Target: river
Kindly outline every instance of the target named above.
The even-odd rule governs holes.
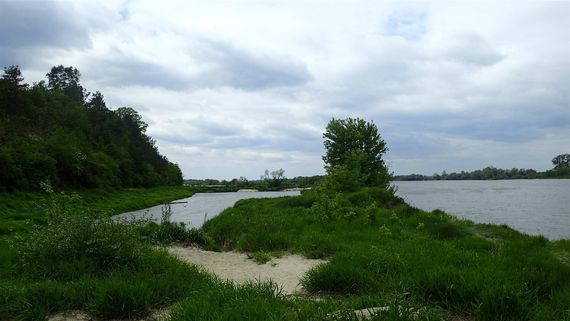
[[[463,181],[428,181],[392,182],[398,189],[397,194],[405,199],[409,204],[425,210],[441,209],[454,216],[471,220],[478,223],[486,223],[505,224],[522,232],[533,235],[543,235],[551,239],[570,239],[570,179],[537,179],[533,180]]]
[[[225,209],[231,207],[238,201],[242,199],[255,198],[264,198],[301,195],[299,191],[284,191],[280,192],[238,192],[216,193],[199,193],[195,194],[191,197],[178,200],[169,206],[172,214],[170,218],[170,222],[181,222],[190,228],[198,228],[202,226],[206,219],[210,219],[220,213]],[[164,205],[159,205],[149,208],[125,213],[114,216],[117,219],[123,219],[131,221],[145,219],[151,221],[160,222],[162,218],[162,214],[165,209]]]

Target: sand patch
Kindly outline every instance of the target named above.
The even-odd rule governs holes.
[[[306,272],[315,266],[327,262],[323,260],[308,259],[298,255],[287,255],[280,258],[274,258],[269,262],[261,265],[248,258],[246,254],[233,252],[218,252],[206,251],[193,247],[172,246],[167,248],[169,252],[182,260],[199,266],[223,279],[231,280],[240,283],[244,283],[248,281],[266,281],[271,280],[281,286],[284,294],[290,295],[294,294],[298,294],[302,292],[302,288],[299,283]]]
[[[73,310],[69,311],[66,311],[54,314],[48,317],[47,321],[96,321],[97,319],[91,316],[85,312],[77,310]],[[169,307],[159,310],[155,310],[150,313],[147,317],[132,319],[128,320],[135,321],[149,321],[160,320],[160,318],[167,316],[170,311]],[[112,319],[108,321],[123,321],[120,319]]]

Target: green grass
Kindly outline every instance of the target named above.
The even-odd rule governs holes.
[[[75,192],[80,196],[80,200],[74,206],[74,210],[79,212],[102,213],[106,215],[111,215],[129,211],[153,206],[170,201],[191,196],[194,192],[190,188],[181,186],[177,187],[169,186],[150,188],[138,188],[115,190],[105,190],[101,189],[81,190]],[[18,193],[0,193],[0,236],[28,230],[32,225],[45,223],[45,211],[49,196],[45,193],[37,193],[22,192]],[[67,196],[75,191],[66,191]]]
[[[167,222],[138,225],[122,225],[108,219],[103,208],[121,203],[102,196],[87,200],[66,194],[43,200],[42,224],[29,227],[24,231],[0,237],[0,320],[41,320],[53,313],[69,310],[82,310],[99,319],[134,318],[147,316],[152,310],[170,306],[172,320],[357,320],[354,310],[379,307],[384,309],[372,320],[448,320],[455,316],[468,316],[476,320],[570,320],[570,246],[567,240],[552,242],[544,238],[525,235],[505,226],[485,225],[455,219],[440,211],[426,212],[409,206],[381,190],[367,189],[348,194],[330,195],[308,192],[299,197],[243,200],[206,223],[202,230],[188,230],[183,225]],[[234,284],[226,282],[174,258],[155,246],[172,243],[195,244],[212,249],[233,249],[250,253],[252,258],[261,263],[285,252],[299,253],[312,258],[326,258],[330,262],[313,268],[301,282],[309,292],[308,297],[285,297],[275,283]],[[154,192],[137,191],[133,198],[123,195],[125,199],[135,199]],[[98,211],[82,211],[88,205]]]
[[[542,237],[524,235],[505,226],[484,225],[455,219],[441,211],[427,212],[411,207],[374,189],[368,189],[323,200],[311,192],[296,198],[264,199],[245,200],[205,224],[204,230],[219,244],[232,249],[249,252],[281,250],[299,253],[311,258],[329,258],[329,262],[310,271],[303,280],[304,287],[314,294],[340,296],[346,298],[369,296],[389,296],[395,298],[402,295],[419,304],[438,308],[451,314],[469,315],[478,320],[568,320],[570,313],[567,296],[570,286],[570,267],[566,261],[570,252],[567,241],[551,242]]]
[[[260,251],[261,252],[256,252],[249,254],[248,253],[248,258],[252,259],[252,260],[261,265],[262,265],[270,261],[271,261],[272,257],[271,254],[266,252]]]

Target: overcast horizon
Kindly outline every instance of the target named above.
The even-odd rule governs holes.
[[[256,179],[266,170],[284,169],[287,177],[324,174],[322,134],[330,118],[360,117],[374,122],[390,150],[385,157],[390,171],[396,174],[425,174],[477,170],[485,167],[551,169],[551,158],[570,150],[570,2],[557,1],[481,2],[377,2],[283,1],[204,2],[184,1],[81,1],[73,2],[0,0],[0,62],[2,66],[19,65],[27,83],[41,81],[53,65],[75,66],[82,73],[81,84],[90,92],[101,91],[110,109],[126,106],[135,108],[149,125],[147,133],[155,139],[160,152],[181,167],[185,178]]]

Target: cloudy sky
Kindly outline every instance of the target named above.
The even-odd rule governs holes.
[[[53,65],[76,66],[82,73],[82,84],[90,91],[102,91],[109,107],[133,106],[149,125],[148,133],[155,138],[162,154],[180,165],[186,178],[257,178],[267,169],[283,168],[287,177],[322,174],[322,134],[330,118],[361,117],[375,122],[390,150],[386,156],[391,171],[399,174],[470,170],[484,167],[549,169],[553,156],[570,151],[570,2],[540,1],[501,2],[453,1],[424,2],[336,1],[52,1],[0,0],[0,64],[19,64],[28,83],[41,80]]]

